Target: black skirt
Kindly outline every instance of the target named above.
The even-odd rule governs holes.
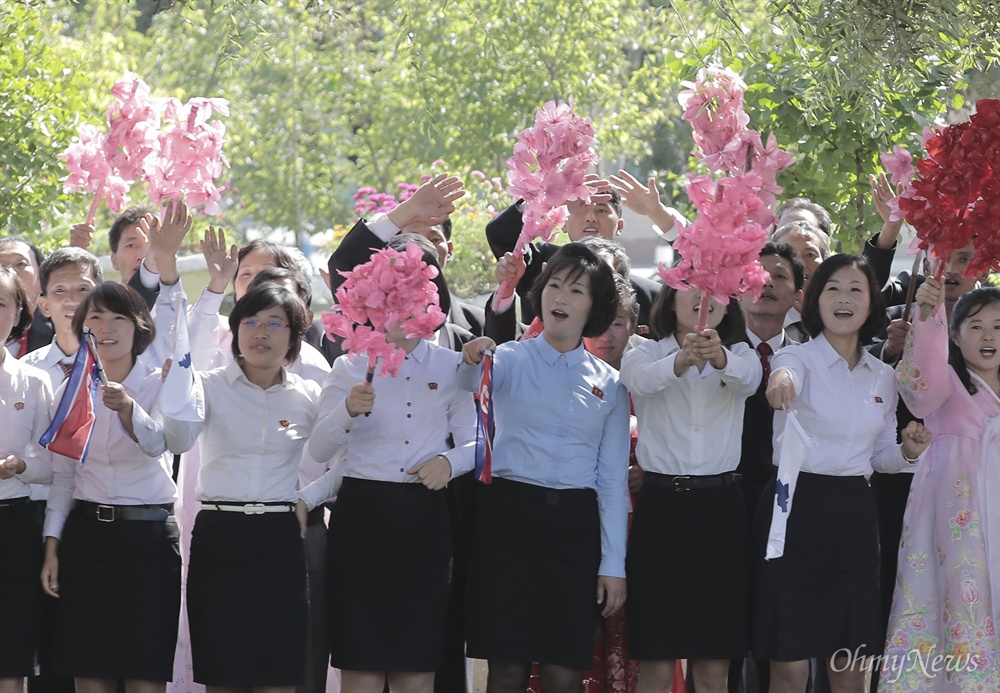
[[[629,657],[640,660],[743,658],[749,649],[749,616],[750,610],[749,529],[742,489],[738,484],[680,491],[656,483],[665,476],[647,473],[633,515],[626,563]]]
[[[759,504],[754,531],[757,568],[753,648],[756,658],[786,661],[828,657],[843,648],[869,655],[882,653],[885,633],[880,630],[879,555],[877,517],[872,492],[865,477],[843,477],[800,473],[787,526],[783,557],[768,561],[764,558],[773,502],[774,480],[767,486]]]
[[[307,623],[306,573],[304,545],[295,513],[288,512],[247,515],[240,512],[200,510],[193,526],[187,590],[187,607],[195,682],[217,686],[300,686],[304,676]]]
[[[431,672],[443,665],[452,554],[448,504],[444,491],[431,491],[419,483],[398,483],[345,478],[331,511],[327,545],[327,598],[330,633],[331,664],[336,668],[357,671]]]
[[[6,501],[10,505],[0,508],[0,678],[24,677],[33,675],[42,619],[43,593],[39,577],[43,560],[42,523],[33,503],[27,497]]]
[[[467,656],[475,658],[512,662],[540,662],[581,670],[591,666],[599,605],[595,604],[601,556],[600,525],[596,492],[590,489],[557,490],[494,477],[492,484],[479,486],[475,543],[471,557],[467,622]]]
[[[67,518],[59,545],[59,598],[57,606],[53,652],[54,674],[87,678],[171,681],[181,601],[180,585],[181,567],[178,526],[173,516],[164,521],[100,521],[91,513],[74,509]]]

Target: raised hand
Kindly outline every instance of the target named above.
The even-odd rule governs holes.
[[[76,247],[84,249],[88,249],[93,238],[94,231],[94,227],[86,223],[78,223],[73,226],[70,231],[70,238],[69,243],[70,247]]]
[[[903,186],[899,185],[895,191],[884,173],[882,173],[877,176],[873,175],[869,176],[872,192],[872,197],[876,210],[883,222],[888,223],[892,209],[888,202],[902,192]]]
[[[915,296],[915,300],[920,308],[920,320],[923,321],[943,302],[945,294],[940,280],[933,276],[929,275],[917,290]],[[916,280],[911,277],[911,281]]]
[[[235,275],[238,264],[238,248],[234,243],[227,254],[225,235],[223,229],[216,229],[210,226],[201,242],[201,250],[205,258],[210,280],[207,289],[216,294],[224,294],[229,283]]]
[[[890,323],[887,329],[887,339],[883,347],[882,354],[883,358],[893,358],[902,352],[904,348],[906,337],[911,328],[911,323],[901,319],[894,319]]]
[[[508,298],[513,292],[518,283],[523,276],[526,270],[526,263],[523,256],[515,257],[513,253],[507,253],[498,260],[495,270],[495,276],[498,282],[501,287],[510,286],[510,293],[505,296],[499,296],[498,298]]]
[[[617,176],[610,176],[610,180],[615,190],[619,192],[623,204],[629,209],[644,216],[651,217],[663,207],[654,177],[649,177],[647,185],[643,184],[631,174],[624,170],[620,170]]]
[[[387,214],[390,219],[400,229],[416,222],[434,225],[442,223],[450,213],[454,211],[454,202],[465,195],[464,183],[458,177],[439,174],[419,187],[410,197]]]
[[[680,351],[675,358],[674,367],[674,373],[678,376],[682,375],[686,370],[692,366],[696,367],[700,373],[708,361],[700,355],[702,340],[704,339],[693,333],[688,333],[683,337]]]
[[[193,217],[189,216],[186,205],[180,201],[170,201],[164,211],[163,220],[148,215],[139,222],[140,228],[149,238],[149,249],[146,256],[153,256],[162,284],[169,285],[176,283],[179,278],[176,266],[177,254],[193,222]]]

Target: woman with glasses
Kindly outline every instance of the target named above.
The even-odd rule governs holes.
[[[210,693],[246,689],[290,692],[303,681],[307,611],[305,558],[302,537],[306,528],[296,520],[297,475],[304,444],[313,428],[320,387],[287,371],[284,364],[296,360],[308,322],[304,303],[285,287],[265,283],[249,290],[237,303],[229,318],[234,361],[225,367],[197,375],[195,388],[204,400],[204,414],[195,423],[166,418],[167,435],[177,449],[189,449],[201,435],[201,463],[195,495],[202,504],[193,528],[187,598],[195,681],[205,684]]]

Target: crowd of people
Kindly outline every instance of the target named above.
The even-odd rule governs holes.
[[[1000,688],[1000,530],[1000,290],[964,272],[974,246],[955,251],[938,273],[890,275],[901,222],[890,221],[884,178],[871,184],[883,224],[858,256],[831,252],[831,215],[803,197],[785,201],[760,261],[770,276],[760,296],[708,303],[707,327],[697,330],[702,295],[634,275],[620,242],[625,206],[666,230],[678,222],[655,189],[623,171],[606,181],[591,179],[592,199],[569,203],[565,245],[538,243],[515,255],[522,219],[520,201],[493,218],[486,228],[501,288],[519,297],[518,308],[494,309],[513,296],[492,296],[483,310],[450,293],[446,275],[453,248],[449,215],[464,189],[457,178],[439,174],[391,211],[358,221],[328,259],[330,290],[382,248],[416,247],[439,272],[434,281],[445,321],[430,339],[413,337],[397,326],[386,337],[407,355],[397,374],[366,377],[367,359],[351,359],[312,314],[311,266],[298,250],[258,240],[237,248],[211,226],[201,241],[210,283],[186,309],[176,258],[193,221],[183,203],[121,213],[107,233],[119,281],[106,281],[89,247],[96,230],[82,223],[47,259],[22,237],[0,238],[0,693],[79,691],[325,691],[331,665],[346,693],[471,691],[469,658],[488,660],[488,692],[775,691],[993,691]],[[93,333],[105,373],[84,463],[51,452],[38,443],[58,409],[85,328]],[[186,311],[198,415],[181,417],[160,402],[178,309]],[[793,413],[807,437],[781,557],[765,559],[774,506],[790,500],[774,472]],[[476,450],[486,445],[475,405],[486,372],[495,424],[488,477],[475,479]],[[231,284],[235,305],[226,317],[219,312]],[[912,310],[902,311],[910,284],[917,286]]]

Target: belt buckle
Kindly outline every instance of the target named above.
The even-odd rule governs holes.
[[[690,480],[691,477],[688,475],[680,475],[674,477],[673,482],[673,491],[689,491],[692,489],[686,485],[686,482]]]
[[[265,505],[261,503],[256,503],[254,504],[244,504],[243,509],[243,513],[247,515],[257,515],[265,513]]]
[[[115,507],[110,505],[104,505],[98,504],[96,510],[96,520],[103,522],[115,522]],[[105,510],[110,511],[109,513],[101,512]]]

